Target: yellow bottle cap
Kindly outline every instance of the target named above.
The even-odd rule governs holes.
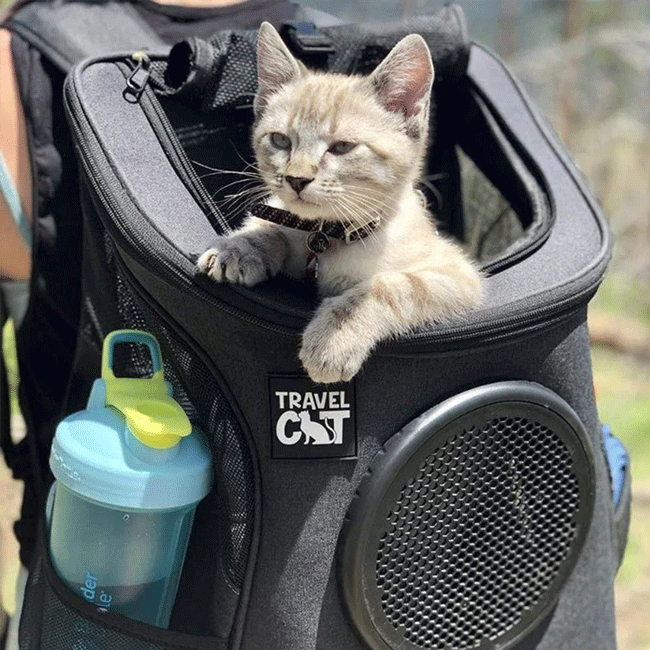
[[[159,344],[151,334],[135,330],[118,330],[109,334],[104,341],[102,360],[102,377],[106,386],[106,406],[110,406],[121,412],[131,433],[143,444],[154,449],[168,449],[174,447],[184,437],[191,433],[192,426],[182,407],[171,397],[168,385],[165,381]],[[151,377],[116,377],[113,371],[113,354],[114,346],[119,343],[136,343],[145,345],[149,348],[153,365],[153,373]]]

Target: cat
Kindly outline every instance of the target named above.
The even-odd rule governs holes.
[[[358,372],[379,340],[404,334],[418,327],[455,320],[480,305],[483,291],[481,273],[458,245],[439,235],[417,186],[427,148],[429,107],[434,70],[429,48],[422,37],[414,33],[403,38],[368,77],[309,70],[292,55],[272,25],[263,22],[258,35],[258,92],[255,98],[252,140],[259,173],[270,194],[266,206],[247,218],[240,229],[222,237],[197,260],[198,270],[216,281],[256,285],[282,271],[296,278],[312,277],[322,300],[303,333],[299,359],[313,382],[330,383],[349,380]]]

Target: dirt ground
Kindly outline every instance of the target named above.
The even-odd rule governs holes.
[[[650,491],[638,491],[634,496],[631,528],[626,557],[618,576],[616,588],[617,618],[617,633],[620,650],[650,650],[650,511]]]

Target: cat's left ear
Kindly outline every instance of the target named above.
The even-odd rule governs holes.
[[[266,104],[269,97],[278,91],[280,87],[302,76],[304,68],[293,56],[274,27],[269,22],[263,22],[260,27],[258,35],[257,57],[258,73],[258,90],[254,104],[255,114],[258,116]]]
[[[400,40],[370,76],[369,79],[381,104],[391,112],[401,113],[407,120],[419,115],[424,118],[428,111],[430,93],[434,77],[434,69],[429,49],[425,40],[419,34],[411,34]]]

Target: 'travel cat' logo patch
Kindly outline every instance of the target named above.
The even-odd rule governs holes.
[[[271,413],[272,457],[280,459],[327,458],[343,458],[356,456],[355,405],[354,383],[331,385],[317,385],[306,377],[273,376],[269,378]]]

